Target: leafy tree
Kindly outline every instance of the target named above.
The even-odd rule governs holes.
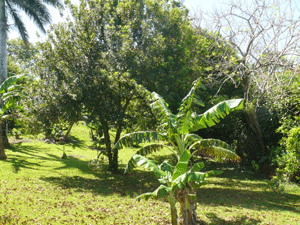
[[[59,139],[68,140],[68,136],[73,125],[75,123],[82,119],[82,104],[80,100],[76,98],[70,90],[71,86],[57,85],[57,81],[54,77],[52,80],[34,80],[29,84],[24,92],[26,96],[22,100],[23,110],[22,123],[27,132],[34,134],[42,132],[44,133],[46,139],[54,142]],[[62,130],[66,125],[68,130],[64,134]]]
[[[261,110],[266,95],[273,93],[274,87],[280,87],[283,82],[290,81],[298,71],[298,53],[300,36],[299,27],[300,19],[295,10],[292,2],[288,0],[264,0],[260,1],[231,1],[228,6],[217,9],[210,15],[205,17],[205,22],[200,25],[208,27],[221,35],[224,43],[224,40],[237,52],[236,57],[230,57],[233,55],[224,53],[222,57],[230,59],[229,64],[223,63],[217,66],[212,65],[211,79],[219,78],[220,74],[225,78],[242,87],[244,97],[247,110],[245,110],[245,119],[253,134],[257,138],[260,152],[262,156],[267,156],[269,151],[264,135],[268,135],[264,130],[260,118],[263,118],[264,109]],[[220,43],[220,39],[215,38],[216,43]],[[209,64],[209,59],[204,58]]]
[[[22,71],[22,73],[29,73],[28,69],[33,66],[35,62],[34,60],[34,56],[38,53],[38,49],[37,49],[35,44],[31,43],[24,43],[24,41],[20,38],[15,38],[17,39],[12,39],[8,40],[7,44],[8,60],[8,64],[12,62],[19,66]]]
[[[230,113],[237,110],[243,109],[243,99],[235,99],[221,102],[202,114],[198,114],[192,110],[192,104],[195,103],[202,105],[201,101],[195,98],[196,89],[201,85],[200,80],[196,80],[188,95],[182,101],[178,114],[172,114],[162,97],[155,93],[151,93],[152,101],[151,107],[157,116],[161,126],[158,131],[143,131],[126,134],[116,143],[115,148],[119,149],[125,146],[142,143],[143,142],[162,140],[163,142],[156,142],[146,145],[139,149],[136,153],[129,161],[126,168],[125,173],[130,172],[137,164],[150,164],[146,163],[147,159],[141,157],[165,147],[169,149],[177,156],[178,162],[174,173],[170,169],[165,181],[170,186],[166,187],[161,187],[153,194],[157,195],[159,190],[170,194],[170,201],[172,212],[172,223],[175,224],[175,214],[173,205],[174,204],[173,188],[177,185],[183,185],[188,180],[182,180],[175,185],[174,183],[177,178],[182,175],[189,176],[194,176],[186,174],[188,162],[191,156],[190,151],[193,155],[200,153],[215,157],[218,161],[228,159],[237,162],[240,158],[234,152],[230,146],[224,142],[216,139],[203,139],[199,136],[193,133],[198,130],[203,129],[216,125],[220,120]],[[182,200],[182,207],[188,211],[189,216],[186,222],[192,222],[193,215],[196,215],[194,204],[190,198],[188,201],[189,206],[187,210],[184,205],[186,201]],[[192,190],[188,190],[185,200],[187,199]],[[157,174],[160,177],[164,176],[165,172]],[[201,181],[200,177],[197,176],[197,181]],[[156,167],[153,167],[154,172],[156,172]],[[178,198],[183,197],[179,195]]]
[[[192,43],[193,31],[189,25],[187,10],[179,1],[172,0],[168,1],[145,1],[141,0],[119,1],[108,1],[104,0],[98,1],[82,0],[78,6],[67,3],[73,17],[68,22],[54,26],[46,42],[39,45],[41,53],[37,58],[35,74],[50,84],[52,80],[56,82],[55,90],[67,89],[70,96],[82,104],[85,116],[89,117],[89,121],[99,125],[105,141],[106,151],[109,161],[109,170],[117,171],[118,165],[118,149],[112,149],[112,145],[118,141],[122,130],[136,112],[129,110],[144,105],[146,92],[141,85],[145,86],[148,90],[156,90],[173,99],[174,111],[178,104],[173,95],[181,95],[194,79],[193,71],[188,68],[192,64],[190,48]],[[113,126],[117,132],[113,142],[108,132]]]

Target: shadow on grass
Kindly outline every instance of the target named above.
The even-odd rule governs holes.
[[[20,168],[35,169],[34,167],[39,167],[40,165],[39,163],[33,162],[29,162],[31,161],[26,159],[29,158],[35,158],[39,160],[49,160],[50,158],[38,155],[38,152],[42,151],[44,149],[34,146],[34,148],[30,146],[24,146],[20,144],[22,143],[17,143],[10,146],[12,147],[8,148],[13,152],[16,152],[24,154],[25,156],[20,157],[16,156],[10,156],[4,161],[7,163],[11,163],[15,173],[17,173],[22,169]]]
[[[54,184],[66,189],[73,188],[77,189],[79,191],[89,191],[97,194],[106,195],[110,195],[117,194],[122,196],[126,196],[135,197],[138,195],[146,192],[155,190],[159,183],[153,173],[148,171],[142,171],[136,170],[129,174],[123,174],[124,169],[120,169],[120,174],[114,174],[107,172],[96,171],[91,169],[88,162],[76,157],[68,157],[67,159],[63,159],[55,155],[47,153],[47,155],[54,160],[62,162],[65,165],[54,170],[62,170],[68,168],[76,168],[80,170],[86,174],[93,174],[96,178],[87,178],[80,176],[76,176],[42,177],[40,179]],[[120,164],[119,167],[121,168],[125,168],[125,164]]]
[[[82,140],[77,137],[73,136],[74,135],[69,135],[68,140],[71,140],[69,141],[60,141],[55,143],[56,145],[61,146],[68,145],[66,146],[71,146],[73,148],[77,147],[78,148],[85,148],[86,146],[86,145],[85,141]]]
[[[284,193],[278,194],[274,192],[264,191],[266,187],[265,183],[249,182],[242,181],[245,177],[243,176],[241,181],[229,178],[220,180],[216,179],[209,183],[215,186],[204,186],[199,189],[197,201],[200,204],[215,206],[234,207],[241,207],[249,209],[266,210],[280,210],[300,213],[300,208],[296,206],[300,200],[300,196],[298,195]],[[148,171],[135,170],[131,173],[126,175],[122,174],[99,173],[91,171],[88,165],[88,162],[75,158],[69,158],[66,160],[58,159],[56,155],[47,154],[55,160],[62,160],[65,164],[65,166],[57,169],[74,167],[79,169],[85,173],[93,174],[96,178],[87,178],[80,176],[40,177],[40,179],[67,189],[74,188],[78,191],[87,191],[102,195],[111,195],[116,194],[122,196],[136,197],[138,195],[146,192],[153,191],[160,185],[155,176],[152,172]],[[250,224],[255,224],[260,221],[250,221]],[[234,224],[243,224],[239,221],[234,221]],[[221,221],[216,221],[219,223],[211,223],[214,224],[222,224]],[[125,165],[119,165],[122,167]]]
[[[33,163],[26,161],[28,160],[22,159],[13,158],[6,161],[11,163],[15,173],[18,173],[19,172],[21,168],[34,169],[33,167],[40,166],[40,164],[38,163]]]
[[[226,224],[237,225],[254,225],[262,223],[260,222],[262,221],[250,218],[244,216],[239,218],[236,218],[232,220],[225,220],[221,218],[217,217],[217,215],[213,213],[209,213],[205,214],[210,220],[210,222],[202,221],[202,220],[198,218],[199,225],[222,225]]]
[[[76,168],[87,174],[93,174],[95,178],[87,178],[83,176],[59,176],[41,177],[40,179],[50,183],[67,189],[72,188],[77,189],[78,192],[90,192],[101,195],[114,195],[134,197],[145,192],[153,191],[160,185],[153,173],[148,171],[135,170],[130,174],[126,175],[120,174],[101,173],[93,171],[89,168],[88,162],[77,157],[68,157],[66,160],[54,154],[48,153],[46,157],[36,154],[42,150],[35,146],[34,149],[30,146],[12,146],[12,151],[20,152],[25,154],[30,157],[35,157],[38,159],[52,161],[60,161],[64,165],[56,169]],[[215,179],[210,182],[211,186],[204,186],[199,189],[197,201],[201,204],[216,206],[235,207],[241,207],[250,209],[288,211],[300,213],[300,209],[298,205],[300,201],[300,196],[291,194],[278,194],[271,192],[262,190],[267,186],[261,182],[248,182],[247,178],[253,178],[251,174],[246,173],[240,174],[230,167],[225,168],[223,164],[222,169],[227,170],[222,176],[223,179]],[[24,157],[21,158],[15,157],[7,160],[10,164],[11,162],[17,173],[22,168],[31,168],[41,166],[37,163],[28,162]],[[224,220],[215,216],[211,224],[226,224]],[[162,156],[152,156],[158,163],[166,159]],[[231,224],[245,224],[239,222],[242,220],[231,221]],[[255,224],[260,221],[250,221],[250,224]],[[120,167],[126,167],[122,163]],[[216,165],[211,169],[217,169]]]
[[[298,195],[283,193],[279,194],[274,192],[266,191],[260,191],[248,190],[247,184],[243,187],[247,189],[238,189],[232,188],[232,189],[217,187],[219,188],[215,188],[203,187],[198,190],[198,195],[197,202],[206,205],[214,206],[235,207],[241,207],[249,209],[266,210],[290,211],[300,213],[300,207],[295,205],[300,202],[300,196]]]
[[[79,176],[75,176],[69,177],[65,176],[59,177],[41,177],[40,179],[51,183],[67,189],[71,188],[75,188],[79,191],[88,191],[92,192],[96,194],[105,195],[111,195],[116,194],[122,196],[136,197],[138,195],[147,192],[155,190],[159,186],[159,182],[157,180],[151,172],[143,171],[135,171],[129,175],[119,174],[95,174],[98,178],[86,178]]]

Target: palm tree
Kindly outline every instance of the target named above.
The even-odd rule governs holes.
[[[61,0],[0,0],[0,85],[4,83],[7,78],[7,34],[11,26],[8,23],[8,18],[11,18],[14,23],[13,25],[17,28],[24,42],[28,44],[28,34],[24,24],[20,16],[20,10],[24,11],[36,24],[42,32],[46,32],[44,26],[51,22],[51,16],[45,4],[51,5],[56,8],[63,7]],[[0,124],[0,159],[6,158],[4,151],[4,140],[6,140],[6,132],[4,132]],[[4,105],[0,105],[1,109]]]
[[[7,77],[7,34],[11,26],[8,23],[9,16],[13,21],[15,26],[18,30],[21,36],[25,43],[28,43],[28,34],[24,24],[20,16],[20,10],[24,11],[36,24],[41,31],[45,33],[45,26],[51,22],[51,16],[45,4],[51,5],[56,8],[63,6],[60,0],[0,0],[0,84],[2,84]]]

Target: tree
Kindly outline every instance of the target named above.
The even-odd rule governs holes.
[[[128,161],[125,172],[126,173],[130,172],[137,164],[144,164],[146,159],[142,157],[165,147],[170,149],[176,156],[179,163],[177,164],[178,170],[171,172],[172,176],[165,179],[173,178],[169,181],[166,181],[170,187],[159,187],[160,191],[165,188],[164,192],[173,195],[173,186],[176,179],[180,176],[186,173],[188,162],[192,155],[199,154],[199,153],[214,157],[218,160],[227,160],[237,161],[240,159],[228,144],[222,141],[215,139],[203,139],[192,132],[214,126],[223,118],[234,111],[243,109],[243,99],[235,99],[221,102],[202,114],[198,114],[192,110],[193,103],[197,103],[198,105],[202,105],[201,101],[195,98],[197,88],[201,85],[199,78],[194,84],[188,95],[182,101],[178,114],[172,114],[164,100],[156,93],[151,93],[152,101],[151,108],[157,116],[160,123],[160,127],[158,131],[143,131],[126,134],[116,143],[114,148],[120,149],[124,146],[130,146],[144,142],[148,142],[153,141],[153,143],[148,144],[139,149],[133,157]],[[193,218],[196,214],[193,200],[185,198],[185,200],[179,201],[184,209],[189,211],[187,213],[189,216],[183,221],[187,224],[193,223]],[[187,186],[185,193],[188,195],[193,193],[192,186]],[[172,224],[173,222],[174,207],[175,203],[170,200],[172,215]],[[181,162],[187,166],[179,169]],[[186,209],[185,202],[188,201],[190,206]],[[154,142],[161,139],[164,142]],[[169,196],[172,200],[174,197]],[[190,152],[193,152],[191,156]],[[179,195],[179,198],[183,197]]]
[[[136,108],[145,99],[146,93],[144,86],[149,90],[156,90],[173,99],[174,110],[178,110],[175,96],[182,95],[183,90],[188,90],[196,74],[189,68],[193,63],[191,50],[193,33],[189,24],[187,10],[179,1],[172,0],[168,1],[146,1],[142,0],[118,1],[100,1],[82,0],[78,6],[67,3],[73,17],[68,22],[53,26],[46,42],[39,45],[41,54],[37,56],[35,74],[47,83],[56,82],[55,90],[67,89],[72,97],[82,103],[85,115],[100,129],[105,141],[106,153],[109,159],[109,170],[118,171],[118,149],[112,149],[113,144],[117,142],[123,129],[134,112],[129,110],[134,103]],[[113,126],[116,132],[115,139],[113,142],[109,132]]]
[[[216,9],[207,19],[209,28],[220,35],[223,39],[219,39],[209,36],[218,43],[226,41],[237,53],[236,58],[229,54],[222,56],[230,59],[229,63],[222,63],[218,64],[211,62],[212,66],[211,76],[213,80],[221,75],[226,79],[230,80],[236,84],[242,86],[247,110],[245,111],[245,115],[247,123],[257,138],[263,156],[267,156],[267,146],[264,140],[264,136],[263,131],[259,122],[258,113],[264,101],[265,94],[272,94],[272,89],[286,81],[290,82],[298,70],[298,55],[300,35],[300,18],[294,10],[295,8],[290,0],[285,0],[281,1],[277,0],[256,0],[252,1],[231,1],[226,8]],[[210,59],[206,58],[207,62],[208,64]]]
[[[51,5],[55,7],[62,7],[62,3],[58,0],[27,0],[23,1],[11,0],[0,0],[0,83],[1,85],[7,78],[7,34],[10,27],[8,23],[9,16],[11,17],[21,36],[24,42],[28,44],[28,34],[24,24],[20,17],[18,9],[23,10],[37,25],[44,33],[45,31],[45,25],[51,22],[51,17],[49,12],[44,3]],[[6,142],[8,143],[7,139],[6,132],[3,132],[3,127],[1,127],[1,139],[5,139],[0,141],[0,145]]]
[[[24,73],[29,73],[29,68],[33,66],[35,64],[34,57],[38,53],[38,49],[37,49],[35,44],[33,43],[26,43],[20,38],[14,38],[16,39],[12,39],[8,40],[7,44],[8,60],[8,64],[13,62],[15,64],[19,66],[23,74]],[[8,72],[8,78],[9,76],[9,70]]]
[[[57,80],[54,78],[50,80],[45,80],[41,79],[37,80],[32,80],[30,84],[27,84],[26,90],[24,90],[25,96],[22,100],[23,109],[22,122],[23,126],[28,133],[37,134],[41,132],[46,136],[44,138],[54,142],[58,140],[68,141],[68,136],[73,125],[75,123],[82,119],[82,114],[83,110],[82,103],[79,99],[74,96],[70,86],[57,85]],[[66,133],[63,133],[63,127],[67,127]]]

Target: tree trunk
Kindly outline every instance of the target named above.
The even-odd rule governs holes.
[[[2,137],[4,148],[10,148],[10,146],[7,135],[7,125],[8,121],[6,120],[4,120],[1,125],[1,131]]]
[[[2,84],[7,78],[7,29],[5,21],[6,21],[5,16],[5,0],[0,0],[0,84]]]
[[[2,138],[1,131],[0,133],[0,160],[5,160],[7,157],[5,153],[3,139]]]
[[[74,122],[70,122],[72,123],[70,124],[67,132],[64,137],[65,141],[67,139],[70,132],[74,124]]]
[[[122,130],[121,126],[117,126],[117,129],[114,143],[115,144],[119,141],[121,134]]]
[[[102,121],[101,124],[102,124],[102,128],[104,133],[104,138],[106,149],[107,156],[109,161],[109,165],[108,170],[115,173],[118,171],[118,162],[115,162],[115,157],[119,155],[114,156],[116,155],[112,152],[111,142],[109,132],[109,127],[107,123],[108,122]]]
[[[257,116],[256,111],[257,110],[250,108],[252,109],[247,110],[246,113],[246,118],[248,125],[249,125],[256,136],[259,142],[259,145],[261,149],[261,157],[266,156],[266,151],[264,142],[263,138],[263,134],[260,127]]]
[[[256,136],[257,136],[261,150],[262,154],[262,156],[265,156],[266,151],[265,146],[263,139],[263,134],[260,127],[257,116],[256,111],[257,107],[255,104],[257,103],[252,101],[254,101],[253,96],[252,96],[250,91],[251,87],[250,79],[250,75],[249,74],[245,76],[241,79],[244,95],[244,96],[246,103],[246,119],[248,124],[253,131]],[[244,65],[246,65],[244,61]]]

